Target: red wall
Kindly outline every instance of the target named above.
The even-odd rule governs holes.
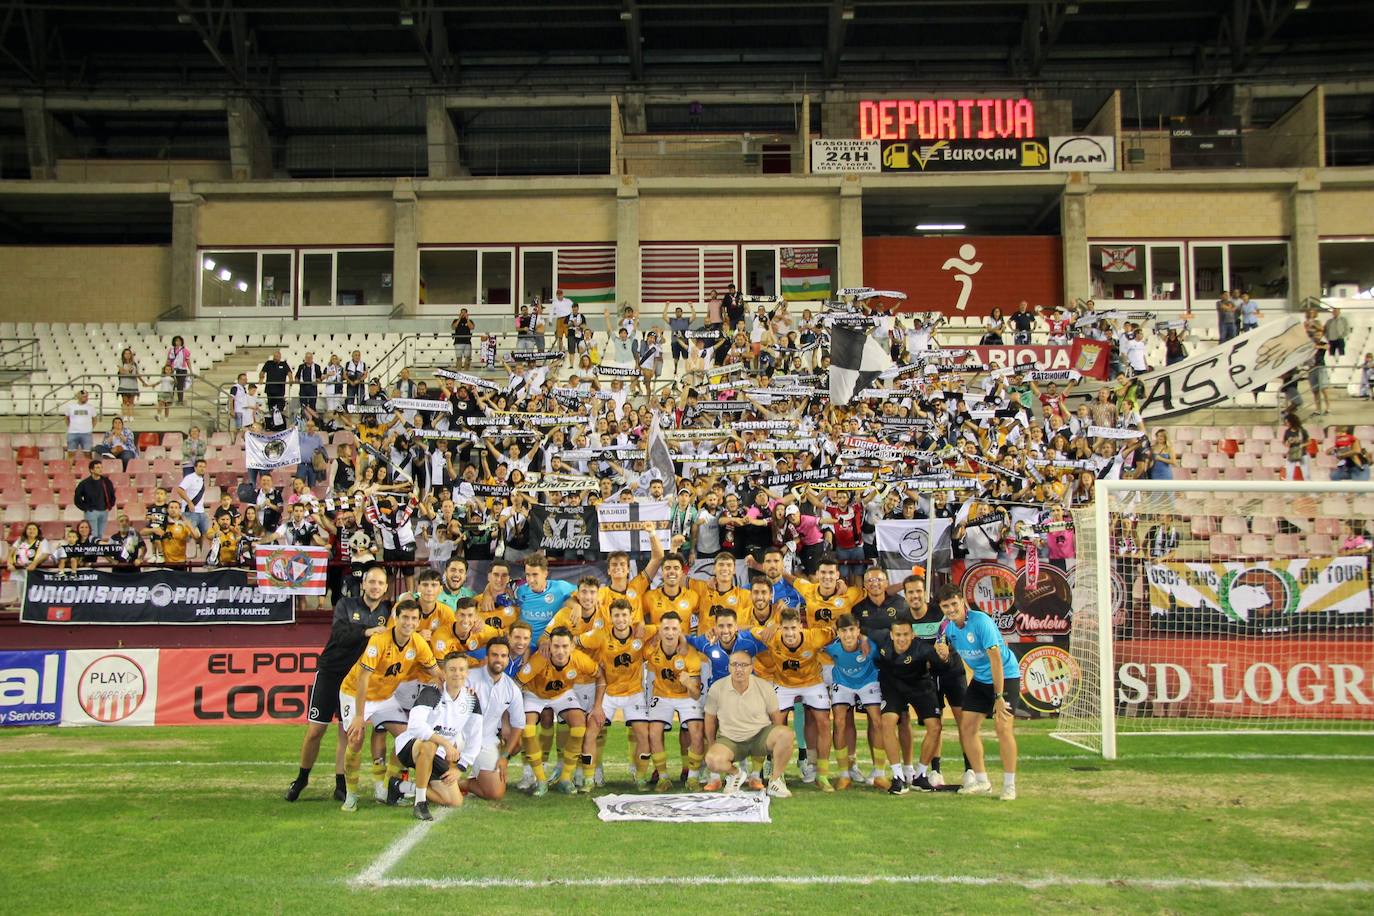
[[[987,315],[997,305],[1009,315],[1023,298],[1032,305],[1063,305],[1061,241],[1057,236],[948,236],[944,237],[870,237],[864,239],[864,286],[901,291],[908,295],[904,311],[936,311],[949,314]],[[968,260],[983,265],[972,277],[972,289],[964,313],[954,309],[960,295],[960,283],[954,279],[955,269],[941,270],[947,259],[960,258],[960,246],[972,244],[976,255]]]

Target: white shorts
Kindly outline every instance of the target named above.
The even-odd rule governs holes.
[[[703,719],[703,713],[701,704],[699,700],[690,698],[677,698],[651,697],[648,712],[648,721],[671,725],[675,712],[681,725],[694,721],[699,721]]]
[[[364,721],[373,725],[388,723],[405,723],[409,720],[407,713],[396,700],[394,693],[393,696],[379,701],[366,701],[363,710]],[[339,700],[339,710],[340,720],[345,730],[349,729],[353,723],[356,713],[356,697],[340,691]]]
[[[873,682],[857,690],[837,684],[831,687],[830,698],[832,706],[844,705],[856,708],[882,704],[882,697],[878,682]]]
[[[596,692],[596,684],[578,684],[573,687],[573,691],[582,710],[587,713],[591,712],[594,704]]]
[[[468,772],[475,773],[483,771],[496,771],[499,758],[499,750],[497,744],[486,744],[476,757],[472,769]]]
[[[807,708],[818,710],[829,711],[831,703],[826,689],[823,684],[817,684],[805,687],[789,687],[775,686],[780,711],[790,710],[799,698]]]
[[[834,685],[833,676],[833,664],[822,665],[822,684],[828,689]]]
[[[399,684],[393,693],[393,697],[403,710],[409,711],[418,697],[420,691],[424,685],[420,680],[409,680]]]
[[[607,693],[602,700],[601,708],[608,725],[614,720],[616,711],[622,711],[626,725],[635,722],[644,722],[649,721],[650,715],[642,694],[634,694],[626,696],[613,696]]]
[[[544,699],[529,692],[524,692],[524,704],[526,713],[541,713],[546,710],[552,710],[557,717],[571,710],[582,711],[582,706],[573,690],[569,690],[552,699]]]

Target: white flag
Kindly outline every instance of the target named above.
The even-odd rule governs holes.
[[[245,433],[246,467],[250,469],[263,470],[297,466],[301,463],[299,431],[293,428],[288,430],[270,434]]]

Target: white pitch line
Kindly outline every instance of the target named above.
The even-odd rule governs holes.
[[[368,866],[352,880],[351,884],[366,886],[381,886],[386,880],[385,875],[392,867],[408,854],[410,850],[420,843],[434,826],[446,818],[451,811],[446,808],[440,808],[434,815],[434,820],[418,822],[390,845]]]
[[[907,875],[837,875],[653,876],[549,879],[479,878],[368,878],[374,869],[370,868],[351,882],[354,886],[373,888],[489,889],[610,888],[652,886],[751,886],[806,885],[831,886],[876,885],[1017,886],[1029,889],[1069,887],[1107,887],[1128,890],[1243,890],[1348,893],[1374,893],[1374,881],[1343,882],[1288,881],[1261,879],[1154,878],[990,875],[982,876],[935,874]]]

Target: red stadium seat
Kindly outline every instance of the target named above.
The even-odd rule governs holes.
[[[155,431],[148,431],[138,434],[136,441],[137,447],[141,453],[142,452],[153,446],[160,445],[162,441],[162,434]]]
[[[1235,536],[1243,536],[1251,532],[1244,517],[1233,515],[1227,515],[1222,517],[1220,530],[1223,534]]]
[[[30,444],[17,447],[15,453],[15,458],[17,462],[22,464],[27,461],[39,459],[39,453],[38,449],[35,445]]]
[[[1237,542],[1235,538],[1225,535],[1213,535],[1209,541],[1209,552],[1217,557],[1224,558],[1237,555]]]
[[[1279,534],[1273,538],[1273,550],[1282,557],[1297,557],[1303,554],[1302,544],[1298,535],[1290,534]]]

